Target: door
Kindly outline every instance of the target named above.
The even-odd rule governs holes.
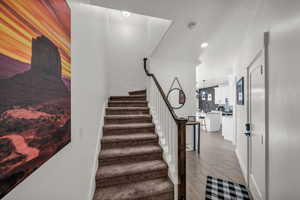
[[[266,164],[265,125],[265,108],[266,104],[265,97],[265,92],[264,57],[262,50],[256,58],[248,68],[248,95],[249,99],[248,104],[248,118],[251,128],[251,134],[249,138],[248,148],[249,176],[249,187],[253,196],[255,200],[265,200],[266,182]]]

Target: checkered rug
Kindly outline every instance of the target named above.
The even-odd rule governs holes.
[[[234,182],[227,181],[209,176],[207,177],[206,194],[206,200],[250,200],[250,197],[247,189],[245,185],[233,183]]]

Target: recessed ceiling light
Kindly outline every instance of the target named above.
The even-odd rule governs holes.
[[[201,46],[201,48],[207,48],[208,47],[208,43],[204,42],[206,43],[202,43]]]
[[[126,17],[128,17],[132,14],[130,12],[126,11],[121,11],[123,16]]]

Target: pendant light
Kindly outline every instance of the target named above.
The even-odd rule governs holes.
[[[207,95],[204,89],[205,89],[205,80],[203,80],[203,91],[201,92],[202,100],[204,100],[205,102]]]

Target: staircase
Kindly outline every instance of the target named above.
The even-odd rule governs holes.
[[[113,96],[109,98],[108,106],[106,109],[106,115],[104,119],[103,136],[101,143],[101,150],[99,158],[99,167],[96,176],[96,190],[94,196],[94,200],[174,200],[174,188],[173,184],[168,177],[168,167],[162,158],[162,150],[158,142],[158,137],[155,133],[155,126],[152,122],[152,117],[150,114],[148,104],[146,100],[146,90],[129,92],[129,96]]]

